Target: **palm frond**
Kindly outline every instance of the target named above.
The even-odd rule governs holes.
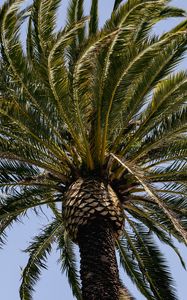
[[[89,31],[89,36],[95,35],[98,30],[98,0],[92,0],[91,8],[90,13]]]
[[[187,108],[185,107],[184,106],[181,110],[179,106],[179,111],[173,112],[168,116],[162,119],[160,123],[156,124],[154,128],[149,132],[142,141],[141,146],[139,145],[141,148],[137,149],[133,159],[134,161],[140,158],[142,155],[147,154],[151,151],[167,145],[167,143],[170,144],[172,139],[173,142],[178,140],[179,137],[183,138],[184,134],[186,131],[186,112]],[[123,151],[126,152],[127,148]]]
[[[2,221],[0,221],[0,249],[4,247],[3,246],[6,242],[6,237],[7,237],[6,233],[6,229],[12,227],[13,223],[19,221],[16,217],[13,216],[11,217],[12,216],[8,217]],[[0,208],[1,210],[1,206],[0,204]]]
[[[40,235],[36,236],[34,242],[24,251],[30,255],[29,259],[27,264],[23,271],[22,278],[22,283],[20,289],[20,298],[23,300],[29,300],[33,299],[32,297],[32,293],[34,290],[34,286],[35,284],[38,280],[41,273],[41,269],[47,269],[46,265],[47,255],[51,252],[52,248],[52,244],[54,241],[58,233],[63,231],[63,227],[59,220],[57,220],[52,222],[52,223],[45,227]]]
[[[14,79],[18,82],[32,102],[38,107],[38,102],[28,88],[27,84],[28,80],[27,81],[26,76],[33,77],[29,74],[22,47],[19,38],[20,32],[20,28],[21,24],[18,18],[18,13],[19,7],[22,1],[21,0],[17,1],[11,1],[10,5],[5,5],[1,12],[2,25],[1,28],[1,40],[4,52],[4,58],[7,63],[11,69]],[[14,60],[15,55],[20,59]]]
[[[74,111],[73,104],[73,100],[69,96],[68,79],[68,75],[65,64],[64,58],[62,54],[64,52],[64,48],[68,43],[77,31],[79,29],[84,25],[85,19],[80,21],[70,29],[64,32],[62,36],[58,40],[50,52],[48,59],[48,64],[49,78],[50,86],[55,98],[56,103],[55,103],[60,113],[61,117],[65,122],[68,128],[68,130],[71,134],[78,148],[82,151],[82,148],[80,138],[80,134],[79,132],[80,128],[74,125],[74,118],[76,118]],[[60,69],[58,66],[60,61]]]
[[[128,275],[131,279],[133,283],[135,283],[137,287],[144,296],[148,299],[152,300],[154,299],[151,291],[147,283],[144,279],[144,277],[137,263],[132,256],[132,255],[129,250],[129,247],[127,239],[122,239],[118,241],[117,242],[117,247],[119,254],[120,258],[120,262],[124,270]]]
[[[9,140],[8,140],[4,138],[2,140],[0,137],[0,155],[1,159],[5,159],[9,161],[12,161],[23,162],[29,165],[33,165],[43,169],[60,178],[64,181],[65,177],[64,176],[66,173],[63,172],[64,168],[59,165],[55,159],[55,162],[53,158],[52,160],[46,155],[45,157],[43,150],[42,153],[35,147],[29,143],[21,145],[20,141],[18,138],[17,141],[13,143],[11,139]]]
[[[166,144],[161,146],[159,149],[151,151],[146,155],[144,156],[144,160],[147,164],[146,168],[147,170],[163,163],[169,162],[170,164],[170,161],[174,161],[175,159],[179,160],[183,160],[186,156],[187,145],[186,142],[187,142],[185,136],[182,136],[177,139],[178,140],[170,141]]]
[[[26,111],[26,114],[28,114],[28,109],[25,109],[26,104],[30,109],[29,113],[34,113],[36,119],[38,111],[40,113],[39,120],[40,120],[39,125],[43,119],[45,123],[45,132],[46,130],[46,123],[51,126],[51,122],[48,114],[49,108],[41,99],[43,99],[36,88],[37,84],[33,78],[33,73],[30,72],[21,44],[19,40],[21,21],[18,13],[20,1],[11,3],[8,7],[5,5],[1,13],[2,22],[1,31],[1,40],[3,48],[4,59],[9,67],[11,71],[11,76],[15,82],[19,83],[18,85],[24,93],[24,97],[26,97],[32,105],[30,103],[28,106],[28,101],[20,103],[20,99],[16,100],[16,106],[19,102],[19,106]],[[8,117],[13,121],[17,121],[18,125],[20,125],[23,130],[27,129],[34,138],[39,141],[39,137],[28,129],[23,122],[24,118],[18,122],[18,118],[16,118],[14,113],[14,118]],[[1,112],[3,116],[7,116],[7,110],[3,109]],[[20,59],[14,60],[15,55]],[[8,18],[8,24],[6,23]],[[23,102],[23,97],[21,99]],[[43,142],[40,140],[41,144]],[[52,128],[54,129],[54,125]],[[15,31],[12,30],[15,29]],[[6,34],[3,33],[6,32]]]
[[[169,218],[173,225],[176,230],[181,236],[186,244],[187,244],[187,233],[186,228],[183,227],[180,222],[177,215],[176,217],[176,215],[168,205],[164,203],[164,202],[156,193],[149,183],[147,182],[145,177],[140,169],[136,166],[136,170],[132,168],[134,167],[128,162],[124,162],[116,156],[113,154],[111,154],[118,162],[132,174],[133,174],[138,181],[139,182],[140,182],[143,187],[145,191],[163,211],[168,218]]]
[[[177,299],[175,292],[173,288],[173,283],[167,266],[165,260],[155,244],[152,238],[151,234],[148,234],[144,227],[139,224],[132,221],[127,217],[127,220],[133,232],[126,230],[124,232],[124,238],[126,238],[129,245],[130,250],[136,259],[140,269],[142,272],[145,279],[150,287],[153,294],[156,299],[163,299],[168,296],[171,299]],[[156,275],[159,274],[159,276]]]
[[[73,294],[78,300],[82,300],[81,290],[80,289],[79,277],[77,271],[75,255],[72,242],[69,238],[66,232],[65,231],[64,235],[60,234],[58,237],[58,250],[60,250],[60,255],[59,262],[61,265],[62,272],[64,272],[65,271],[68,278],[69,283],[72,290]]]
[[[159,208],[157,204],[153,202],[151,198],[147,197],[143,196],[145,197],[135,197],[133,201],[135,202],[134,205],[128,206],[127,211],[133,216],[139,220],[144,224],[147,226],[150,220],[150,218],[152,219],[151,224],[153,224],[153,223],[166,233],[169,238],[173,237],[179,241],[180,243],[184,243],[184,240],[180,233],[176,230],[170,218],[166,216],[166,215],[161,208]],[[181,216],[177,211],[176,214],[180,220],[180,222],[185,229],[186,227],[185,220],[186,218],[183,214],[182,218]],[[175,214],[175,210],[173,209],[174,214]],[[144,210],[146,211],[144,214]],[[184,223],[183,225],[183,221],[184,219]],[[155,230],[152,231],[156,232]]]
[[[166,244],[171,247],[178,257],[183,268],[186,269],[186,265],[179,251],[176,247],[171,239],[171,235],[173,235],[173,233],[171,230],[171,228],[167,228],[166,223],[161,222],[159,218],[155,217],[156,218],[151,218],[154,213],[154,208],[152,204],[152,210],[143,203],[145,202],[145,204],[148,200],[147,198],[137,199],[136,197],[132,199],[132,203],[124,205],[124,207],[132,217],[140,222],[146,226],[148,231],[155,234],[160,241]],[[174,233],[174,237],[176,237],[175,231]],[[144,204],[145,205],[143,207],[142,204]],[[146,207],[146,212],[145,210]]]
[[[115,0],[114,7],[113,6],[113,11],[117,10],[119,6],[122,2],[124,0]]]
[[[18,189],[14,191],[13,195],[10,195],[3,198],[0,203],[0,221],[5,222],[3,221],[9,218],[23,216],[27,213],[28,209],[34,209],[35,213],[37,207],[40,206],[52,203],[58,202],[58,196],[57,194],[52,196],[52,193],[48,191],[50,190],[48,188],[35,186],[34,185],[30,188],[25,188],[20,191],[18,191]]]
[[[119,116],[119,111],[115,110],[115,106],[121,98],[121,102],[120,109],[123,113],[123,115],[128,115],[128,118],[124,121],[123,125],[126,127],[129,123],[131,119],[139,110],[143,105],[145,100],[144,97],[151,89],[152,87],[158,79],[161,79],[161,76],[165,75],[168,70],[167,69],[172,67],[172,59],[175,65],[177,59],[183,54],[186,49],[186,35],[187,34],[183,33],[176,36],[170,37],[165,40],[161,40],[151,45],[144,50],[139,53],[125,70],[122,74],[114,90],[113,95],[111,99],[111,103],[116,103],[112,105],[113,111],[110,112],[111,119],[117,122],[117,118],[114,117],[113,113]],[[145,65],[149,62],[155,64],[156,58],[161,51],[164,55],[159,55],[160,63],[159,62],[160,69],[158,68],[150,77],[150,70],[149,73],[149,77],[145,75],[146,71],[139,64]],[[138,71],[143,72],[137,77]],[[178,52],[178,44],[182,45],[181,46]],[[138,87],[136,96],[136,83]],[[155,67],[153,66],[149,69],[153,70]],[[132,99],[136,99],[132,104]],[[167,59],[164,54],[168,53],[167,54]],[[146,94],[141,94],[140,90],[141,91]],[[133,76],[136,74],[136,77]],[[129,142],[129,146],[131,145]]]
[[[43,139],[39,136],[37,134],[33,129],[35,127],[36,129],[37,125],[36,126],[37,117],[35,113],[35,117],[30,121],[34,120],[33,124],[32,122],[33,127],[31,127],[31,121],[30,123],[28,118],[26,121],[25,116],[26,118],[24,111],[22,107],[22,114],[19,114],[18,116],[19,109],[18,112],[15,108],[14,113],[16,115],[11,115],[10,111],[5,111],[5,109],[0,109],[0,112],[1,116],[8,118],[9,121],[15,125],[16,124],[24,134],[26,133],[30,138],[35,140],[37,142],[42,146],[47,149],[54,155],[58,157],[62,157],[60,156],[64,154],[63,153],[56,144],[55,146],[53,142],[49,144],[46,140]],[[42,132],[42,126],[39,128],[41,129],[40,134],[44,133],[45,128],[44,127]],[[38,128],[41,123],[41,117],[38,124]],[[33,114],[31,111],[31,114],[29,114],[30,118]],[[46,134],[45,137],[46,139]]]
[[[67,51],[69,74],[70,92],[72,95],[73,78],[72,78],[74,70],[74,66],[77,60],[79,55],[80,49],[84,44],[86,36],[86,24],[85,24],[79,29],[78,29],[73,38],[72,38],[66,51]],[[75,24],[80,21],[84,18],[84,10],[83,3],[84,5],[84,0],[77,0],[79,1],[72,0],[69,4],[67,14],[67,24],[68,28],[71,28]]]
[[[138,129],[134,135],[130,143],[131,145],[135,140],[137,136],[141,138],[157,124],[165,117],[168,116],[176,110],[177,110],[185,104],[185,100],[186,96],[185,97],[186,85],[186,72],[180,72],[166,79],[161,81],[156,87],[151,101],[146,109],[142,114],[142,121],[140,121],[140,125]],[[170,61],[169,67],[172,66]],[[183,50],[185,52],[186,45]],[[166,57],[165,62],[166,64]],[[173,54],[174,56],[174,51]],[[178,56],[179,52],[177,55]]]
[[[32,13],[33,13],[32,20],[34,24],[35,36],[35,38],[38,37],[39,44],[39,48],[41,47],[42,50],[45,56],[47,50],[48,52],[52,46],[54,42],[55,27],[56,19],[56,12],[60,4],[61,0],[46,0],[48,1],[35,0],[33,4],[33,8]]]
[[[120,293],[119,300],[135,300],[134,296],[133,298],[132,296],[128,290],[126,289],[128,288],[123,287],[120,289]]]
[[[97,37],[96,40],[91,41],[83,52],[75,65],[74,74],[74,78],[73,87],[75,103],[75,108],[77,112],[77,122],[82,129],[82,135],[84,139],[86,147],[87,153],[87,157],[90,161],[89,165],[91,166],[93,165],[92,158],[89,147],[88,142],[88,138],[86,134],[86,130],[85,125],[88,124],[88,129],[90,125],[90,121],[96,120],[96,126],[91,130],[96,137],[95,138],[96,144],[100,139],[101,130],[100,125],[100,102],[99,95],[95,99],[93,77],[92,75],[94,72],[98,57],[100,53],[102,54],[110,43],[113,38],[117,33],[117,31],[113,32],[108,34],[102,34]],[[96,91],[97,94],[99,91]]]

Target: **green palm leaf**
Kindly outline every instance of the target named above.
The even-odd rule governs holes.
[[[32,293],[34,289],[34,284],[38,281],[41,271],[42,268],[46,269],[46,262],[47,256],[51,251],[51,244],[53,243],[56,236],[63,228],[62,223],[61,223],[57,220],[50,224],[44,229],[43,230],[42,234],[36,237],[35,236],[35,241],[25,250],[30,256],[29,260],[24,270],[23,269],[22,279],[22,283],[20,289],[20,298],[23,300],[27,300],[32,299]]]
[[[114,6],[113,10],[115,11],[119,6],[121,4],[122,0],[115,0]]]
[[[131,165],[127,162],[123,162],[118,158],[112,154],[113,157],[118,161],[126,168],[128,169],[128,171],[134,175],[143,187],[145,191],[159,207],[161,209],[171,222],[176,230],[183,239],[186,244],[187,244],[187,232],[185,228],[181,225],[179,220],[177,216],[174,213],[171,208],[167,206],[161,198],[156,194],[154,190],[151,186],[146,180],[143,174],[142,173],[141,169],[138,169],[136,165],[136,169],[134,169],[132,165]]]
[[[79,277],[77,272],[76,261],[73,244],[66,233],[65,232],[64,236],[60,235],[58,238],[58,248],[60,251],[60,255],[59,262],[61,265],[62,272],[64,272],[65,271],[68,278],[68,280],[74,296],[79,300],[82,300],[81,290],[80,288]]]
[[[151,236],[145,230],[140,224],[134,222],[127,219],[134,233],[130,233],[126,237],[126,229],[124,235],[128,241],[129,247],[138,263],[140,269],[145,279],[148,283],[153,294],[156,299],[162,299],[168,297],[171,299],[177,299],[175,294],[175,290],[173,288],[173,283],[171,279],[170,274],[167,269],[164,258],[163,258],[155,244]],[[158,272],[159,274],[159,281],[156,273]]]
[[[158,218],[152,218],[150,213],[151,209],[146,212],[142,209],[141,204],[143,200],[143,198],[141,202],[134,199],[133,200],[133,205],[127,205],[126,208],[129,213],[133,218],[137,219],[143,224],[146,226],[148,231],[155,234],[160,241],[166,244],[172,248],[174,250],[178,257],[183,268],[186,269],[186,265],[179,251],[176,247],[171,239],[171,230],[167,230],[166,225],[161,222],[159,222]],[[138,205],[135,204],[137,203]]]
[[[89,35],[91,36],[95,34],[98,30],[98,0],[92,0],[90,15],[91,17],[90,16],[89,29]]]

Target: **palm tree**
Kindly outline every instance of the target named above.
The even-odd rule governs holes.
[[[120,281],[116,257],[115,248],[119,254],[121,265],[146,299],[171,300],[177,299],[172,279],[164,258],[154,240],[155,236],[168,245],[176,252],[184,266],[183,260],[175,246],[172,237],[187,244],[187,168],[186,164],[187,146],[187,109],[186,105],[187,89],[187,74],[184,70],[178,73],[172,72],[183,57],[187,47],[187,19],[170,31],[157,37],[151,30],[157,22],[166,18],[187,16],[183,10],[169,6],[169,0],[116,0],[109,20],[100,29],[98,25],[98,0],[91,1],[90,17],[84,17],[84,0],[70,0],[65,27],[57,31],[56,24],[57,11],[61,0],[34,0],[32,5],[23,9],[21,0],[7,0],[0,10],[0,116],[0,184],[3,195],[0,204],[0,224],[1,242],[4,242],[6,228],[23,218],[31,208],[37,213],[37,209],[45,205],[52,211],[54,218],[35,238],[26,250],[31,255],[23,272],[20,293],[21,300],[31,300],[34,287],[54,242],[60,250],[60,259],[63,269],[66,273],[74,295],[77,299],[90,300],[106,300],[133,299]],[[80,250],[80,269],[81,289],[75,263],[73,243],[77,243]],[[27,37],[24,46],[20,40],[20,32],[23,24],[27,24]]]

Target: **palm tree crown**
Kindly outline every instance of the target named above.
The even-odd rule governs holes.
[[[169,0],[116,0],[110,17],[100,29],[98,25],[98,0],[91,0],[90,16],[84,16],[84,0],[70,0],[64,29],[56,30],[56,16],[61,0],[34,0],[32,5],[22,10],[23,0],[7,0],[0,10],[0,152],[0,187],[4,194],[0,203],[0,228],[1,240],[3,244],[6,228],[24,216],[27,211],[45,205],[54,213],[54,221],[44,228],[27,249],[30,257],[23,273],[20,295],[22,300],[32,299],[32,292],[46,261],[46,255],[51,251],[52,243],[56,243],[61,252],[60,260],[69,280],[73,293],[77,299],[82,299],[78,276],[74,262],[73,241],[79,244],[80,230],[97,217],[110,223],[122,266],[146,299],[171,300],[177,299],[171,276],[168,271],[164,258],[154,242],[155,235],[162,241],[172,247],[184,265],[183,261],[171,238],[175,237],[178,241],[187,243],[187,175],[186,168],[187,140],[186,134],[187,124],[187,75],[186,71],[172,72],[183,57],[187,47],[187,23],[186,19],[170,31],[159,36],[152,34],[152,28],[157,22],[172,17],[186,17],[184,10],[169,6]],[[27,24],[26,51],[20,40],[20,31],[23,24]],[[123,297],[131,299],[126,290]],[[62,202],[62,210],[57,204]]]

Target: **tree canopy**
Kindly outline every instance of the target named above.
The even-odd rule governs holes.
[[[70,0],[65,26],[57,31],[56,19],[61,0],[34,0],[32,5],[22,9],[23,0],[7,0],[0,10],[0,187],[3,194],[0,204],[0,231],[2,244],[6,228],[25,217],[27,210],[32,209],[37,213],[37,208],[46,205],[51,209],[55,219],[34,239],[26,251],[31,255],[23,274],[20,295],[22,300],[31,300],[34,286],[40,275],[42,268],[46,268],[46,258],[51,249],[52,243],[56,243],[61,252],[60,260],[76,298],[81,299],[80,283],[75,264],[72,240],[65,228],[62,216],[64,196],[71,184],[80,178],[91,177],[100,178],[112,187],[122,205],[125,219],[123,233],[116,243],[122,266],[144,296],[148,299],[177,299],[172,279],[164,258],[154,240],[154,236],[173,248],[179,257],[183,266],[184,262],[173,242],[172,237],[183,243],[187,244],[187,167],[186,163],[187,145],[186,131],[187,127],[187,71],[174,72],[175,68],[184,56],[187,46],[187,29],[186,12],[181,9],[170,6],[168,0],[141,0],[115,1],[111,17],[99,28],[98,0],[91,0],[90,16],[84,16],[84,0]],[[176,27],[160,36],[153,34],[152,28],[159,21],[173,17],[186,17]],[[20,38],[22,24],[27,24],[26,50]],[[62,209],[58,209],[61,202]]]

